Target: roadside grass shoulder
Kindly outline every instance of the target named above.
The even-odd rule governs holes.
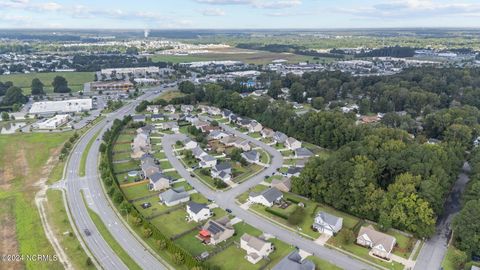
[[[310,260],[315,263],[316,267],[316,269],[327,270],[343,270],[334,264],[314,256],[310,256],[306,258],[306,259]]]
[[[95,265],[86,263],[89,257],[83,249],[79,241],[76,237],[67,216],[66,210],[64,206],[62,192],[58,190],[47,190],[47,196],[48,202],[46,207],[48,219],[53,232],[58,240],[59,240],[62,247],[69,259],[75,269],[95,269]]]
[[[137,270],[141,270],[141,268],[128,254],[120,245],[111,234],[106,226],[98,215],[94,211],[89,208],[87,204],[86,204],[88,212],[97,229],[108,244],[112,249],[119,257],[125,264],[129,269]]]

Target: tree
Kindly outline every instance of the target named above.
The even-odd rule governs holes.
[[[8,113],[4,111],[4,112],[1,113],[1,117],[3,121],[7,121],[11,118],[9,118],[9,114]]]
[[[179,87],[180,92],[184,93],[185,94],[191,94],[195,92],[195,86],[192,82],[188,81],[184,81],[180,83],[178,89]]]
[[[5,105],[10,106],[16,104],[22,104],[27,103],[28,99],[23,93],[21,88],[13,86],[12,86],[7,89],[7,90],[5,95],[2,101],[2,104]]]
[[[160,239],[156,241],[156,246],[157,244],[158,249],[163,250],[167,247],[167,243],[166,240],[162,239]]]
[[[34,78],[31,83],[31,94],[34,95],[43,95],[45,94],[44,89],[44,85],[38,78]]]
[[[288,223],[292,225],[298,225],[302,223],[305,217],[305,211],[303,207],[299,207],[297,206],[295,210],[289,215],[288,219]]]
[[[89,267],[93,265],[93,263],[90,257],[87,257],[86,262],[86,266]]]
[[[143,229],[143,235],[145,238],[149,238],[153,233],[152,229],[148,227],[147,227]]]
[[[454,219],[453,224],[453,229],[456,242],[456,247],[470,254],[480,254],[480,223],[477,221],[480,220],[480,200],[472,200],[467,202],[463,208]]]
[[[180,265],[184,264],[185,260],[184,255],[178,252],[173,254],[173,260],[175,264]]]
[[[339,232],[337,237],[340,243],[344,245],[353,244],[356,238],[354,233],[351,229],[345,228]]]
[[[458,250],[454,250],[454,251],[451,256],[451,260],[455,267],[455,269],[463,269],[463,267],[467,261],[468,259],[467,255],[465,252]]]
[[[68,86],[68,81],[62,76],[56,76],[53,81],[52,84],[55,93],[70,93],[71,91],[71,90]]]
[[[312,104],[313,108],[318,109],[316,110],[320,110],[323,109],[324,105],[324,98],[322,97],[315,97],[314,99],[313,97]]]

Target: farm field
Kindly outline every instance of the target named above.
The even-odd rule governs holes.
[[[157,62],[163,61],[164,62],[180,63],[184,62],[207,61],[227,61],[225,60],[241,61],[248,64],[266,64],[270,63],[274,60],[281,59],[287,60],[291,63],[296,63],[309,61],[312,62],[317,62],[310,56],[305,56],[288,53],[276,53],[264,51],[237,49],[230,49],[226,50],[217,50],[213,53],[183,56],[167,55],[155,55],[151,57],[152,61]]]
[[[49,93],[53,92],[53,88],[51,84],[55,76],[63,76],[68,82],[69,87],[71,88],[73,92],[77,92],[83,90],[84,83],[89,82],[94,80],[94,72],[49,72],[45,73],[38,73],[18,74],[0,75],[0,82],[12,81],[14,85],[19,87],[23,89],[24,94],[30,94],[31,90],[30,88],[32,79],[37,78],[44,84],[44,88],[45,92]]]
[[[34,202],[34,195],[38,188],[35,184],[41,179],[48,179],[52,171],[55,179],[61,175],[62,169],[55,170],[62,144],[74,133],[70,132],[50,134],[45,133],[4,135],[0,135],[0,151],[1,155],[0,162],[0,205],[0,222],[2,226],[2,245],[0,245],[0,254],[40,254],[53,255],[54,251],[44,233],[39,214]],[[14,268],[41,269],[64,269],[60,262],[24,262],[10,265]]]

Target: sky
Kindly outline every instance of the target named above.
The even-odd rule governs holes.
[[[123,29],[265,29],[310,28],[314,29],[335,28],[390,28],[413,27],[480,27],[480,0],[127,0],[0,0],[0,28],[84,28]]]

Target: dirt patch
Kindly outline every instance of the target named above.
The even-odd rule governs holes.
[[[16,227],[15,222],[13,205],[15,200],[13,197],[1,200],[0,201],[0,254],[18,254],[18,244],[16,236]],[[24,265],[20,262],[8,262],[10,263],[1,262],[1,269],[11,270],[24,269]]]

